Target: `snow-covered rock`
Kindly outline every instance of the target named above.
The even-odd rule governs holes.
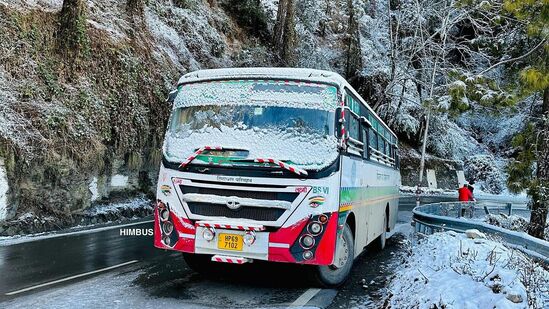
[[[486,238],[486,235],[478,230],[476,229],[470,229],[465,231],[466,236],[471,239],[484,238]]]

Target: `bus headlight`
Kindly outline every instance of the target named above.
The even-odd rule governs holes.
[[[169,210],[168,210],[165,208],[160,210],[160,216],[161,220],[165,221],[169,219]]]
[[[248,246],[250,246],[255,242],[256,238],[255,233],[252,231],[248,231],[243,237],[243,242]]]
[[[168,221],[167,221],[163,223],[162,228],[165,234],[169,235],[170,234],[171,234],[174,229],[174,227],[172,223]]]
[[[300,240],[300,245],[305,249],[309,249],[313,247],[315,243],[313,236],[306,234],[307,235],[303,235]]]
[[[213,240],[215,236],[215,230],[212,228],[208,228],[204,229],[202,234],[204,239],[208,241],[208,242]]]
[[[303,253],[303,257],[305,260],[309,260],[313,258],[313,253],[310,251],[306,251]]]
[[[323,228],[322,229],[322,225],[318,222],[312,222],[308,224],[308,231],[312,234],[316,236],[317,235],[321,233]]]
[[[171,242],[170,237],[166,235],[164,236],[162,237],[164,238],[162,238],[165,245],[170,246]]]

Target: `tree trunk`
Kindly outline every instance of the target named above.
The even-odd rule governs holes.
[[[539,138],[536,179],[534,186],[531,191],[532,201],[533,199],[530,221],[528,228],[528,233],[537,238],[544,239],[544,232],[547,221],[548,208],[549,202],[549,120],[546,118],[549,117],[549,88],[546,88],[543,92],[543,114],[544,118],[542,122],[541,130]]]
[[[137,18],[142,20],[144,19],[145,1],[146,0],[127,0],[126,7],[128,14],[131,17],[135,19]]]
[[[293,66],[295,61],[295,49],[297,37],[295,29],[295,0],[280,0],[278,7],[277,18],[273,33],[273,46],[278,52],[284,65]]]
[[[89,52],[89,39],[87,33],[87,5],[85,0],[64,0],[60,14],[59,21],[58,44],[60,52],[65,56],[69,57],[69,60],[76,61],[83,55]]]
[[[347,30],[348,39],[347,46],[346,69],[346,78],[349,79],[353,78],[362,67],[362,60],[360,46],[360,38],[359,34],[358,23],[356,19],[354,5],[352,0],[347,0],[347,4],[349,12],[348,31]]]
[[[297,41],[297,35],[295,29],[296,22],[295,17],[295,0],[288,0],[288,5],[285,23],[284,36],[282,54],[282,60],[286,66],[295,66],[296,53],[295,49]]]
[[[284,31],[285,27],[285,23],[287,12],[287,6],[288,0],[280,0],[278,5],[277,16],[276,22],[273,31],[273,45],[275,49],[280,50],[283,44]]]

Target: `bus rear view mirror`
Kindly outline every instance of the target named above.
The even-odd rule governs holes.
[[[167,99],[166,100],[167,103],[171,105],[173,104],[178,93],[178,90],[176,89],[172,91],[169,94]]]

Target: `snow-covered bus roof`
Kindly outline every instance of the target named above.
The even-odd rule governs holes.
[[[349,89],[361,102],[392,135],[396,137],[396,135],[372,109],[348,82],[342,76],[337,73],[329,71],[304,68],[276,68],[260,67],[258,68],[228,68],[201,70],[188,73],[182,76],[178,82],[178,86],[184,84],[214,80],[235,79],[269,79],[296,80],[331,84],[336,85],[341,88]]]

